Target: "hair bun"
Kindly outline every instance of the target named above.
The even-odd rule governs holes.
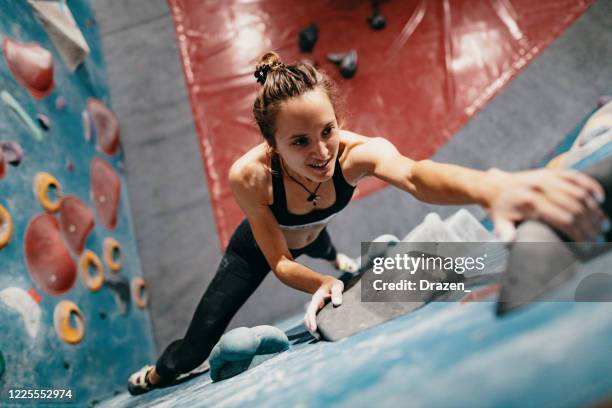
[[[274,70],[279,69],[285,66],[282,62],[280,56],[276,53],[271,51],[264,54],[258,61],[254,75],[258,83],[264,85],[269,72]]]
[[[259,84],[264,85],[267,77],[267,75],[271,68],[268,64],[263,64],[257,68],[254,74],[255,78]]]

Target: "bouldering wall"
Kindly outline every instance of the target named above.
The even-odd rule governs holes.
[[[155,357],[147,306],[149,301],[133,236],[128,199],[123,178],[119,126],[111,107],[103,59],[96,23],[87,0],[73,0],[69,2],[5,0],[0,17],[0,261],[0,406],[4,403],[10,389],[71,389],[76,402],[85,404],[124,389],[129,374]]]

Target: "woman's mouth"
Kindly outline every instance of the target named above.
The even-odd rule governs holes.
[[[310,167],[317,171],[322,171],[327,170],[327,167],[331,159],[331,158],[324,161],[316,161],[308,165]]]

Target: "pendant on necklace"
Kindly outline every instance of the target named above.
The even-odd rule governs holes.
[[[314,203],[313,204],[313,206],[315,206],[317,205],[317,201],[319,198],[319,196],[314,193],[312,193],[308,196],[307,201]]]

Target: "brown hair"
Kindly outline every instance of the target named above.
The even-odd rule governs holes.
[[[289,99],[303,94],[318,87],[326,93],[331,102],[339,122],[341,121],[341,99],[336,85],[324,72],[320,72],[310,64],[301,62],[291,65],[284,64],[277,53],[271,51],[264,54],[258,61],[254,75],[262,86],[258,93],[253,106],[253,113],[256,121],[264,138],[273,149],[276,145],[275,140],[275,117],[282,102]]]

